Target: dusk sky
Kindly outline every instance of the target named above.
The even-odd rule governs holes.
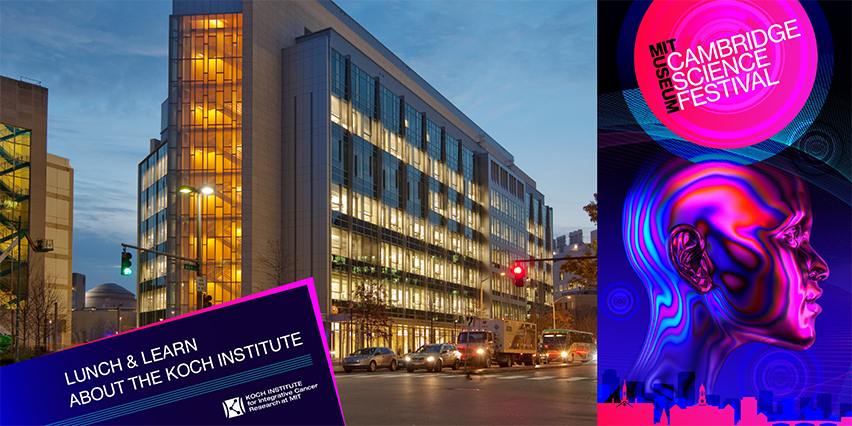
[[[338,1],[338,5],[511,153],[517,165],[532,177],[554,211],[555,237],[582,228],[587,241],[594,226],[582,209],[597,191],[596,129],[596,4],[591,1]],[[4,1],[0,1],[0,75],[48,87],[48,153],[68,158],[74,170],[74,272],[87,275],[87,289],[112,281],[136,293],[136,274],[125,278],[119,275],[121,243],[136,244],[137,165],[149,152],[149,139],[159,137],[160,105],[167,96],[168,19],[172,1]]]

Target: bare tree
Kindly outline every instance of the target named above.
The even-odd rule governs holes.
[[[57,312],[68,312],[67,302],[62,291],[56,288],[56,280],[53,275],[41,273],[31,273],[42,269],[43,261],[42,257],[31,256],[29,268],[31,272],[28,276],[26,298],[22,301],[20,309],[21,335],[23,343],[47,351],[48,338],[67,331],[68,325],[66,321],[58,321],[58,325],[53,323],[58,319]]]
[[[374,341],[388,343],[391,336],[391,313],[387,304],[387,296],[384,284],[376,279],[358,283],[352,294],[351,320],[355,326],[355,333],[361,345],[372,345]]]
[[[74,321],[72,328],[72,343],[85,343],[89,341],[89,330],[84,329],[81,325]]]
[[[267,290],[288,283],[287,274],[292,271],[295,265],[295,260],[292,252],[284,249],[281,241],[277,239],[267,240],[267,247],[260,255],[258,259],[259,264],[263,267],[264,273],[269,281],[258,286],[258,291]]]
[[[96,340],[116,333],[117,328],[116,324],[112,321],[105,320],[104,318],[99,318],[91,329],[88,336],[88,341]]]

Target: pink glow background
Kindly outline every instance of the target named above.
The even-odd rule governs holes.
[[[706,147],[728,149],[750,146],[768,139],[780,131],[795,118],[809,97],[816,76],[817,54],[816,39],[808,16],[798,2],[715,0],[656,0],[651,4],[639,28],[634,53],[634,64],[641,92],[655,115],[665,126],[684,139]],[[710,42],[758,29],[767,30],[772,24],[781,24],[795,18],[800,37],[777,44],[769,41],[765,47],[770,66],[759,71],[768,70],[771,81],[781,81],[776,85],[735,95],[725,98],[722,86],[716,86],[722,97],[718,100],[696,107],[689,101],[680,112],[667,114],[648,46],[674,38],[676,50],[685,56],[686,48],[696,51],[698,45],[708,49]],[[747,73],[739,72],[740,79],[744,81]],[[739,53],[726,58],[737,58]]]

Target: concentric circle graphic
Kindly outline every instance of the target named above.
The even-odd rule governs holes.
[[[698,0],[655,0],[647,10],[639,27],[634,48],[634,68],[641,93],[656,118],[666,127],[683,139],[705,147],[727,149],[748,147],[767,140],[781,131],[797,116],[809,98],[816,77],[818,60],[816,37],[807,13],[798,2],[774,2],[739,0],[722,0],[710,2]]]
[[[614,283],[606,288],[603,297],[603,305],[605,314],[612,319],[618,321],[624,321],[631,318],[637,312],[638,304],[638,298],[633,288],[629,285],[625,283]]]
[[[755,344],[744,357],[738,369],[739,388],[742,395],[759,395],[764,391],[772,392],[774,400],[789,399],[800,400],[804,398],[812,398],[821,392],[823,379],[821,364],[813,351],[792,351],[762,344]]]
[[[844,159],[848,160],[850,147],[848,143],[841,143],[837,130],[828,125],[822,124],[812,126],[804,132],[792,146],[794,148],[786,151],[787,155],[800,175],[815,177],[830,173],[833,169],[833,165],[838,164]]]

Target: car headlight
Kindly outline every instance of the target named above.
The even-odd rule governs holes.
[[[568,353],[566,352],[562,352],[561,354],[563,358],[567,357]]]
[[[430,362],[434,361],[434,357],[431,356],[426,359],[429,363]]]
[[[405,357],[405,361],[407,362],[411,361],[411,358],[409,357]]]
[[[484,353],[483,348],[482,350],[481,348],[477,350],[476,353],[481,355],[482,354]]]

